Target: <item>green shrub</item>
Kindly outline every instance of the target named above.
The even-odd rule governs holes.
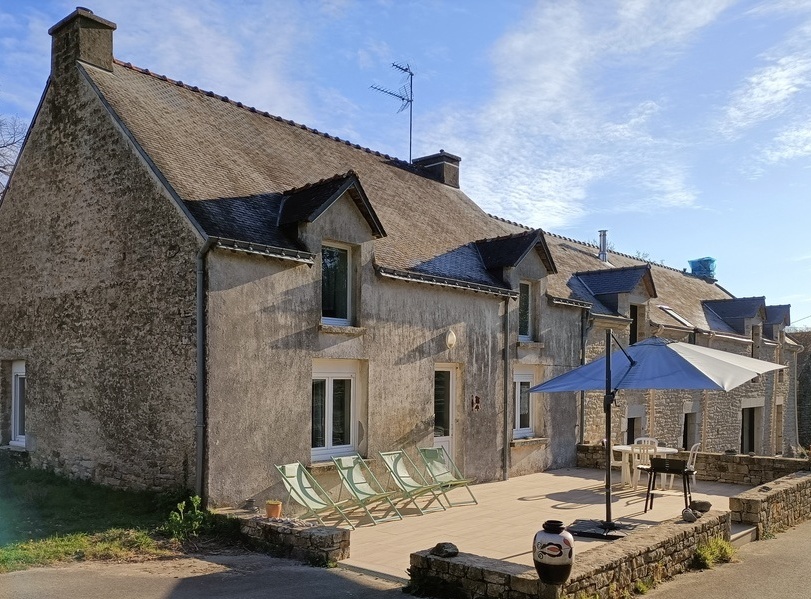
[[[177,509],[171,512],[166,522],[162,528],[167,535],[174,540],[182,542],[199,535],[207,531],[208,517],[208,511],[198,509],[202,499],[196,495],[189,498],[191,507],[188,511],[186,508],[186,500],[182,501],[177,504]]]

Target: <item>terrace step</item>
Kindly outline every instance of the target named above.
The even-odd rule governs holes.
[[[730,541],[734,548],[738,548],[750,542],[757,541],[757,528],[754,526],[739,523],[737,524],[732,524],[731,531]]]

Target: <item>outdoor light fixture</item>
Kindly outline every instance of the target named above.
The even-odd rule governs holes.
[[[452,349],[455,345],[457,340],[455,333],[449,329],[446,334],[445,341],[446,345],[448,349]]]

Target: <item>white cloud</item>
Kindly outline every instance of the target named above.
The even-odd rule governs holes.
[[[728,137],[733,137],[745,129],[751,128],[763,121],[774,118],[785,113],[790,107],[792,99],[811,84],[811,56],[796,54],[778,57],[771,65],[759,69],[751,75],[746,80],[733,94],[719,128],[722,134]]]
[[[796,126],[784,129],[777,135],[769,146],[762,152],[762,160],[767,163],[773,164],[780,163],[799,158],[811,156],[811,126],[803,123]]]
[[[539,1],[517,28],[503,37],[492,50],[497,86],[488,104],[463,114],[447,115],[443,124],[435,131],[435,139],[462,149],[471,159],[464,164],[465,189],[490,211],[511,219],[552,228],[570,225],[597,207],[588,204],[597,201],[601,210],[611,205],[606,197],[591,199],[590,189],[601,182],[622,176],[632,185],[618,210],[650,210],[652,206],[680,207],[695,205],[697,194],[688,183],[688,174],[679,156],[683,142],[653,134],[662,106],[661,98],[642,94],[617,101],[602,96],[601,85],[618,68],[629,65],[638,68],[634,82],[643,82],[647,70],[662,68],[662,57],[674,57],[700,29],[712,22],[729,5],[728,1],[651,3],[627,1],[616,12],[601,4]]]

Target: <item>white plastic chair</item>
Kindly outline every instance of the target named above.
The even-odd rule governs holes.
[[[613,448],[609,456],[611,456],[610,465],[611,469],[619,468],[621,475],[621,480],[623,485],[631,481],[627,481],[628,476],[627,467],[628,469],[627,463],[622,452],[618,452],[620,457],[616,458]],[[606,445],[606,439],[601,440],[604,448]]]
[[[632,467],[633,489],[637,489],[641,471],[640,466],[643,470],[649,468],[650,464],[650,459],[655,453],[656,446],[646,443],[641,443],[631,447]]]
[[[700,449],[700,443],[696,443],[691,447],[686,466],[688,470],[693,471],[689,475],[691,478],[691,489],[695,488],[696,481],[695,466],[697,458],[697,454]],[[668,489],[672,489],[674,478],[676,476],[670,473],[668,483]]]
[[[639,437],[634,440],[634,444],[644,444],[653,445],[655,448],[658,444],[657,439],[650,437]]]

